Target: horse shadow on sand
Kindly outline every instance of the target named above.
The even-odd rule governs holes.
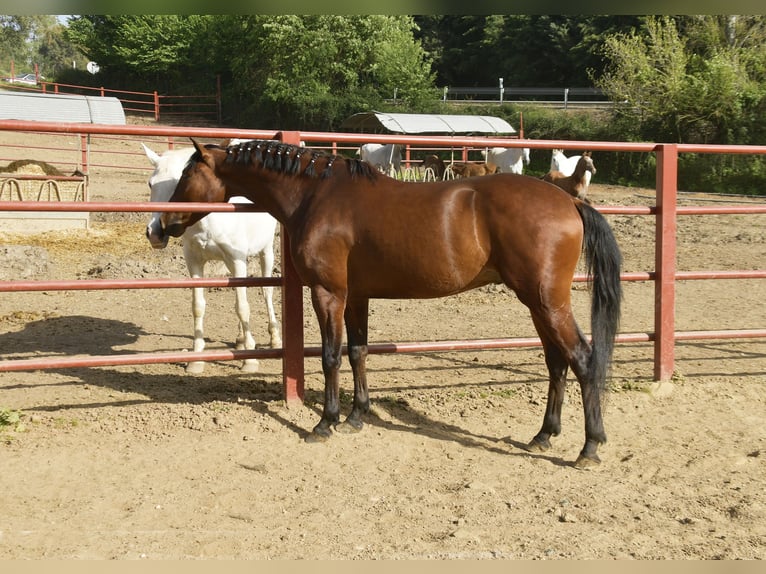
[[[0,391],[31,386],[55,386],[63,389],[55,400],[23,409],[30,412],[56,412],[113,407],[128,407],[150,403],[205,405],[215,401],[248,404],[254,412],[272,418],[303,438],[311,431],[298,425],[272,406],[283,397],[281,375],[240,372],[236,361],[223,361],[226,372],[222,374],[220,369],[210,369],[211,373],[194,376],[186,374],[181,363],[171,364],[165,373],[146,373],[142,365],[117,367],[74,367],[45,370],[63,376],[47,380],[43,375],[31,383],[13,382],[13,373],[0,373]],[[23,329],[0,334],[0,347],[3,351],[3,361],[33,357],[103,356],[131,353],[120,347],[133,345],[143,336],[157,335],[131,322],[84,316],[63,316],[27,322]],[[390,395],[403,391],[435,388],[430,382],[375,385],[375,373],[390,370],[369,366],[371,390],[381,398],[373,398],[370,412],[365,417],[365,428],[376,427],[388,433],[403,432],[502,454],[539,458],[557,465],[572,465],[568,461],[548,454],[530,453],[524,449],[526,443],[507,436],[491,436],[472,432],[455,424],[430,417],[424,412],[412,407],[403,399],[391,399]],[[64,387],[88,386],[113,390],[108,399],[95,402],[67,402]],[[429,353],[443,360],[427,366],[414,366],[413,371],[453,371],[457,368],[468,368],[475,363],[473,359]],[[547,380],[531,364],[511,365],[505,362],[501,364],[482,363],[482,367],[512,370],[525,381],[547,386]],[[323,391],[306,388],[304,406],[315,413],[317,422],[322,413]],[[456,391],[462,386],[476,387],[476,383],[464,384],[457,381],[448,388]],[[313,366],[321,374],[318,358],[315,365],[307,362],[307,375]],[[343,369],[342,376],[350,386],[350,373]],[[344,394],[343,401],[350,402],[349,394]],[[345,403],[344,413],[351,408]],[[498,383],[486,382],[488,387]]]

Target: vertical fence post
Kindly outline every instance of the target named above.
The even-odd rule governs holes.
[[[89,156],[88,152],[90,135],[80,134],[80,140],[81,162],[82,172],[86,175],[88,175],[89,169]]]
[[[159,97],[157,91],[154,91],[153,93],[154,111],[155,121],[159,121],[160,117],[160,108]]]
[[[283,388],[285,403],[289,406],[297,406],[302,404],[304,399],[304,382],[305,378],[304,359],[303,300],[302,282],[293,265],[290,253],[290,239],[282,225],[281,230],[281,252],[283,281],[282,300],[283,376]],[[277,134],[275,138],[292,145],[300,145],[300,132],[290,131],[284,131]]]
[[[677,171],[678,151],[677,144],[660,144],[655,148],[657,157],[656,192],[657,214],[656,219],[655,262],[656,279],[655,284],[655,335],[654,358],[654,379],[660,381],[672,378],[674,367],[675,341],[675,286],[676,262],[677,200]]]

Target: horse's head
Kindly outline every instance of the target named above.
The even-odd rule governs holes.
[[[192,138],[194,146],[193,152],[179,175],[177,183],[167,201],[172,202],[189,202],[218,203],[227,201],[225,186],[216,175],[217,158],[209,147],[201,145]],[[206,216],[207,212],[163,212],[160,218],[160,223],[166,235],[177,237],[181,236],[187,228]],[[210,148],[220,149],[217,145]]]
[[[590,151],[585,151],[582,155],[578,163],[579,164],[583,164],[583,170],[592,174],[596,174],[596,169],[593,162]]]
[[[167,202],[173,193],[184,167],[194,150],[193,148],[187,148],[167,151],[160,155],[143,144],[142,145],[145,153],[155,169],[147,180],[150,188],[150,202]],[[160,249],[167,246],[169,236],[165,234],[161,222],[162,212],[154,212],[147,225],[145,234],[153,248]]]

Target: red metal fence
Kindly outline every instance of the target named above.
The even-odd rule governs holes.
[[[221,124],[221,103],[220,80],[218,78],[216,94],[190,95],[183,96],[160,94],[156,91],[150,92],[131,91],[99,87],[80,86],[54,82],[40,82],[42,93],[64,93],[84,95],[96,95],[102,97],[114,97],[120,100],[125,112],[150,115],[157,121],[161,120],[166,122],[186,118],[206,119]]]
[[[603,213],[654,217],[656,222],[655,269],[642,272],[622,273],[622,281],[654,281],[655,288],[654,331],[639,333],[619,333],[617,343],[654,342],[654,379],[670,379],[674,369],[676,340],[766,338],[766,329],[675,331],[676,282],[682,280],[719,279],[765,279],[766,270],[677,272],[676,267],[676,225],[678,216],[716,214],[766,214],[766,204],[683,207],[677,206],[677,162],[679,153],[766,154],[766,146],[712,146],[644,143],[592,142],[437,136],[408,137],[374,134],[345,134],[321,132],[281,132],[253,130],[127,126],[103,126],[87,124],[49,124],[8,120],[0,122],[0,130],[57,134],[73,134],[82,138],[96,136],[126,138],[165,138],[171,147],[174,140],[194,137],[218,140],[229,138],[276,138],[295,145],[301,142],[337,150],[341,146],[357,146],[363,143],[403,143],[411,146],[455,148],[480,148],[497,146],[579,150],[645,152],[654,153],[657,159],[656,205],[643,207],[605,206],[597,208]],[[319,347],[305,347],[303,332],[303,290],[289,257],[289,237],[282,233],[282,276],[275,278],[148,280],[0,281],[0,292],[78,290],[256,286],[271,285],[282,287],[283,349],[232,350],[172,353],[150,353],[81,357],[64,357],[0,361],[0,372],[77,367],[242,359],[249,358],[282,359],[284,395],[287,402],[303,401],[304,358],[321,355]],[[0,202],[0,211],[152,212],[177,210],[177,205],[168,203],[116,202]],[[368,352],[375,354],[386,353],[529,347],[541,344],[536,337],[519,338],[371,344]],[[242,204],[184,204],[185,211],[247,211]],[[577,275],[575,281],[585,281],[585,276]]]

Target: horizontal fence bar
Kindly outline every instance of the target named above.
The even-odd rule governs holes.
[[[264,348],[252,350],[223,350],[196,352],[152,353],[142,353],[94,356],[44,357],[32,359],[13,359],[0,361],[0,372],[14,372],[72,368],[137,365],[198,361],[225,361],[251,359],[277,359],[283,357],[283,350],[279,348]],[[382,354],[431,352],[500,350],[514,348],[529,348],[542,346],[538,337],[508,338],[420,342],[401,342],[373,343],[368,346],[368,354]],[[720,339],[762,338],[766,336],[766,329],[734,330],[688,331],[675,332],[674,336],[677,341]],[[651,342],[655,340],[655,333],[623,333],[616,336],[616,343],[622,344]],[[304,347],[304,358],[321,357],[321,347],[317,346]],[[342,345],[342,353],[347,355],[347,345]]]
[[[236,203],[213,203],[195,202],[181,203],[159,202],[88,202],[66,201],[0,201],[0,211],[51,212],[177,212],[253,212],[259,211],[250,204]]]
[[[53,281],[0,281],[0,292],[16,292],[33,291],[37,292],[52,291],[85,290],[145,289],[185,288],[198,287],[214,288],[219,287],[263,287],[267,286],[280,287],[284,284],[281,277],[270,277],[250,276],[248,277],[213,278],[157,279],[116,279],[63,280]]]

